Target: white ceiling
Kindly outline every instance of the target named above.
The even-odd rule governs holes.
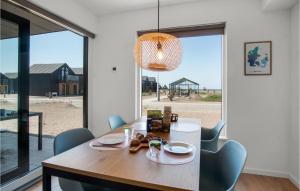
[[[76,1],[83,6],[87,8],[93,12],[94,14],[99,16],[101,15],[115,13],[130,11],[135,10],[149,8],[158,6],[157,5],[157,0],[74,0]],[[204,1],[202,0],[160,0],[160,4],[163,6],[191,2]]]
[[[262,5],[264,10],[268,10],[270,11],[275,10],[288,9],[292,7],[296,4],[298,0],[262,0]]]
[[[157,7],[157,0],[74,0],[82,6],[86,7],[88,9],[94,14],[98,16],[115,13],[130,11],[148,8]],[[298,0],[261,0],[262,2],[262,6],[264,10],[275,10],[291,8]],[[170,5],[187,3],[192,2],[196,2],[205,1],[203,0],[160,0],[161,4],[161,6],[166,6]]]

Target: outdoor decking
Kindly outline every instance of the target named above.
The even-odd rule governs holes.
[[[0,131],[1,141],[1,172],[3,172],[13,168],[16,167],[18,161],[17,138],[17,134],[14,132],[3,130],[4,131]],[[53,139],[55,139],[51,136],[43,136],[42,143],[43,141],[43,146],[42,150],[38,150],[38,139],[37,135],[30,134],[30,138],[29,157],[30,162],[29,166],[30,170],[32,170],[40,166],[42,161],[52,156],[53,154]]]

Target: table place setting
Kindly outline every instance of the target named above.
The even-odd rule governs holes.
[[[154,162],[162,164],[171,164],[169,165],[184,164],[190,162],[195,158],[196,148],[194,145],[188,143],[175,141],[168,143],[168,141],[163,138],[158,136],[153,133],[147,133],[146,136],[141,133],[137,133],[135,137],[131,141],[129,151],[131,153],[137,153],[141,149],[145,148],[149,150],[146,153],[146,158]]]
[[[162,164],[168,164],[172,165],[189,163],[195,158],[196,148],[193,144],[166,139],[170,133],[170,131],[175,131],[190,132],[199,131],[199,125],[195,121],[180,119],[178,122],[178,115],[171,112],[171,106],[165,106],[163,114],[161,110],[147,110],[147,117],[130,125],[126,124],[116,131],[105,135],[90,142],[89,145],[92,149],[105,151],[110,150],[121,150],[129,147],[128,151],[133,154],[138,152],[143,149],[147,149],[144,156],[151,161]]]
[[[108,134],[94,140],[89,143],[89,145],[92,149],[101,150],[120,150],[125,148],[129,146],[129,138],[124,134],[126,133],[110,133],[112,134]]]
[[[155,134],[150,132],[145,135],[142,133],[138,133],[134,134],[134,129],[129,129],[124,126],[124,132],[120,133],[115,133],[107,134],[90,142],[89,145],[92,149],[105,151],[112,150],[119,150],[127,148],[129,145],[129,153],[136,153],[142,149],[149,149],[146,153],[146,158],[154,162],[162,164],[169,164],[173,165],[178,164],[184,164],[193,161],[196,151],[196,147],[193,145],[188,143],[175,141],[169,142],[165,139]]]
[[[195,158],[196,148],[195,146],[187,143],[179,142],[173,142],[163,146],[162,149],[153,150],[149,149],[145,156],[151,161],[156,162],[162,164],[176,165],[183,164],[191,162]],[[154,152],[155,154],[152,153]]]

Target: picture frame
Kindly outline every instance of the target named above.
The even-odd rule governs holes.
[[[244,45],[244,75],[248,76],[255,75],[272,75],[272,41],[259,41],[255,42],[245,42]]]

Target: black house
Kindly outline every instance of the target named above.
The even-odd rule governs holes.
[[[84,79],[83,72],[83,68],[71,68],[75,74],[77,77],[78,75],[79,81],[79,95],[83,95],[84,93]]]
[[[8,81],[8,93],[11,94],[17,94],[18,92],[18,73],[5,73],[6,77],[7,75]]]
[[[8,80],[9,80],[6,75],[5,75],[1,73],[0,74],[0,92],[1,94],[5,94],[8,93]]]
[[[154,77],[142,76],[142,92],[156,92],[157,90],[157,85],[156,78]]]
[[[30,96],[43,96],[51,94],[56,94],[60,96],[68,96],[79,95],[79,77],[75,75],[72,69],[65,63],[59,64],[35,64],[30,67]]]

